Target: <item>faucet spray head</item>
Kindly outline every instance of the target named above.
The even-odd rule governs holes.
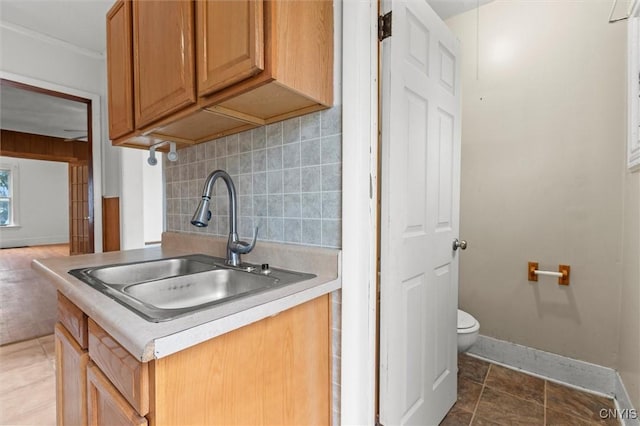
[[[198,227],[207,227],[208,223],[211,218],[211,213],[209,209],[210,198],[206,196],[203,196],[191,220],[191,224]]]

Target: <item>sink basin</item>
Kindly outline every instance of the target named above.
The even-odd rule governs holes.
[[[161,309],[175,309],[186,308],[233,297],[258,290],[275,286],[279,281],[275,278],[247,273],[247,272],[228,269],[219,269],[192,275],[188,277],[179,277],[152,282],[148,282],[129,286],[124,288],[124,292],[142,302]]]
[[[243,264],[239,267],[225,266],[224,259],[203,255],[191,255],[148,261],[69,270],[70,274],[115,300],[149,321],[157,322],[165,321],[260,292],[314,278],[316,275],[271,268],[269,275],[264,275],[256,265]]]
[[[174,258],[155,261],[96,268],[88,272],[94,278],[101,281],[106,284],[124,285],[138,283],[146,281],[190,274],[211,270],[217,267],[214,265],[187,258]]]

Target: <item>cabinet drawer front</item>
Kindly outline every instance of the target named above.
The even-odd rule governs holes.
[[[103,374],[96,365],[90,364],[87,369],[88,393],[88,424],[92,426],[107,425],[138,426],[147,426],[147,419],[139,415],[120,394]]]
[[[88,345],[87,316],[67,298],[59,292],[57,294],[58,304],[58,321],[64,325],[71,335],[82,349],[87,349]]]
[[[228,1],[207,0],[196,2],[196,32],[203,41],[197,45],[198,94],[202,96],[210,94],[234,84],[260,72],[264,69],[264,27],[263,0],[250,0]]]
[[[136,359],[114,339],[90,318],[89,323],[89,350],[90,358],[136,410],[142,417],[149,412],[149,382],[148,363],[142,363]]]

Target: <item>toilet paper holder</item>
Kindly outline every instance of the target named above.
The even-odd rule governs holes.
[[[539,265],[538,262],[528,262],[528,281],[533,281],[538,282],[538,275],[551,276],[558,277],[558,285],[570,285],[570,266],[560,264],[558,267],[558,272],[552,271],[546,271],[538,269]]]

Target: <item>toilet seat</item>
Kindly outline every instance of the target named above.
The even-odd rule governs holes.
[[[479,323],[474,317],[467,313],[463,311],[458,309],[457,322],[457,332],[460,334],[473,333],[479,331]]]

